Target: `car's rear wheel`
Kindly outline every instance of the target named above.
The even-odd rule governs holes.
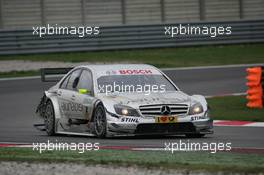
[[[54,135],[55,135],[55,118],[53,105],[51,101],[48,101],[46,106],[44,119],[45,127],[46,131],[49,136]]]
[[[205,136],[205,134],[186,134],[186,137],[191,138],[201,138]]]
[[[98,138],[102,138],[106,137],[107,129],[107,124],[105,110],[103,105],[101,104],[99,104],[95,109],[93,119],[93,123],[92,128],[93,132]]]

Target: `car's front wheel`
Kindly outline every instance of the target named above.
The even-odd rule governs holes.
[[[93,132],[97,137],[102,138],[106,137],[107,129],[107,124],[105,110],[103,105],[101,104],[99,104],[95,109],[93,119],[93,124],[92,126]]]
[[[46,106],[44,119],[45,127],[46,131],[49,136],[54,135],[55,135],[55,118],[53,105],[51,101],[48,101]]]

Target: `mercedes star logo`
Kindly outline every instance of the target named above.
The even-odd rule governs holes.
[[[165,105],[163,106],[162,106],[161,110],[161,114],[166,115],[167,115],[171,114],[171,110],[169,106]]]

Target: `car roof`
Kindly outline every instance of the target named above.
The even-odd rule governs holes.
[[[97,71],[99,69],[110,69],[108,68],[115,69],[130,69],[135,68],[142,69],[149,68],[153,69],[153,68],[157,69],[154,66],[146,64],[93,64],[89,65],[83,65],[80,67],[84,67],[88,68],[93,71]]]
[[[79,66],[77,67],[87,68],[92,71],[93,75],[94,76],[99,77],[105,75],[111,75],[122,74],[123,73],[128,75],[133,74],[146,74],[150,72],[152,73],[150,74],[161,74],[160,70],[155,67],[151,65],[145,64],[95,64],[91,65],[85,65]],[[120,72],[121,70],[121,73]]]

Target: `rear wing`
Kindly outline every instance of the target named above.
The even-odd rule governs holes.
[[[67,74],[71,69],[72,71],[73,67],[68,67],[70,68],[44,68],[40,69],[41,79],[42,82],[55,82],[59,81],[61,77],[65,74]]]

